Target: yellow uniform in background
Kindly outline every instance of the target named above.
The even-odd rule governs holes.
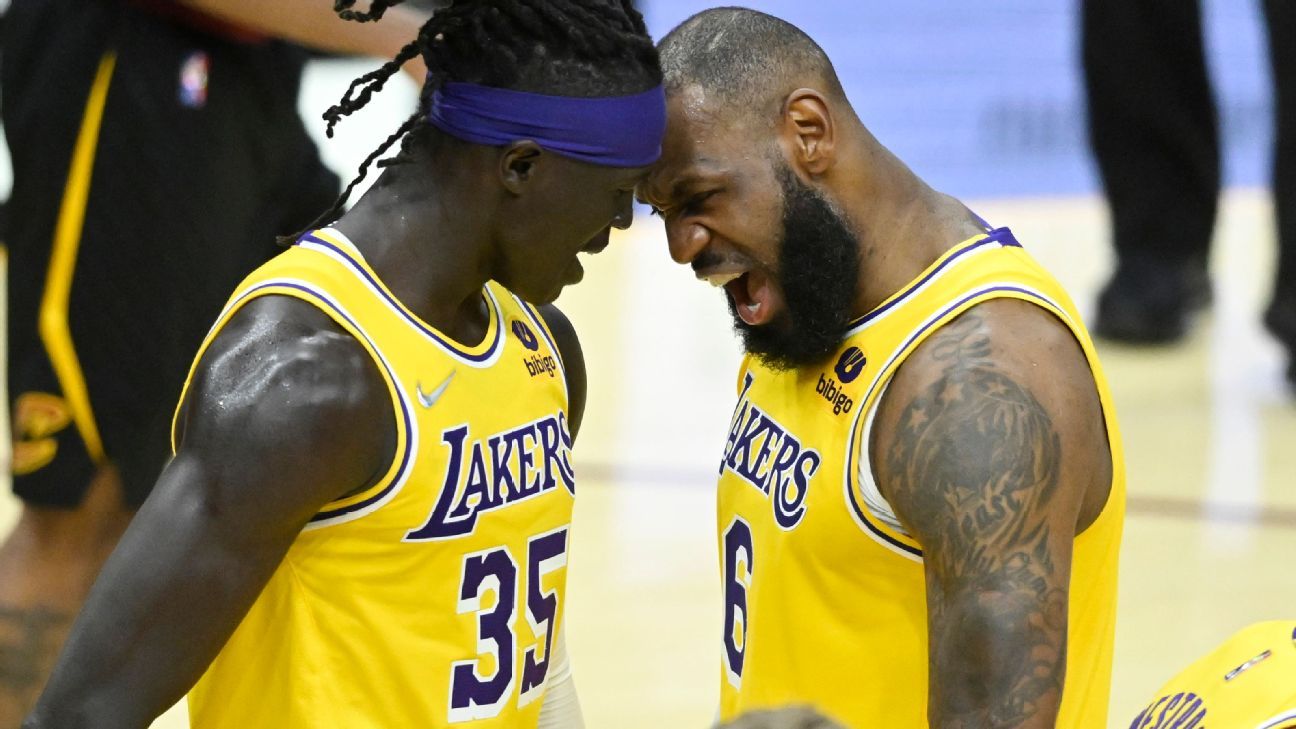
[[[385,476],[366,491],[326,506],[299,536],[246,617],[188,697],[193,726],[202,729],[308,728],[387,729],[460,725],[468,727],[536,727],[556,637],[565,609],[566,555],[574,494],[564,370],[551,334],[535,310],[493,283],[481,291],[490,321],[483,343],[465,349],[417,318],[394,297],[340,232],[327,229],[315,232],[249,276],[236,291],[204,344],[204,349],[239,308],[260,295],[291,296],[317,307],[363,344],[388,384],[397,439],[396,454]]]
[[[1287,620],[1256,624],[1238,632],[1217,649],[1192,665],[1163,687],[1152,702],[1135,719],[1129,729],[1291,729],[1296,726],[1296,621]]]
[[[867,445],[875,406],[897,368],[926,337],[971,306],[996,298],[1014,298],[1043,307],[1068,326],[1084,349],[1097,382],[1110,440],[1114,475],[1109,501],[1095,522],[1076,538],[1071,576],[1066,683],[1058,727],[1105,729],[1110,686],[1119,546],[1125,505],[1123,457],[1112,402],[1091,342],[1071,301],[1057,282],[1024,251],[1004,228],[956,245],[912,283],[856,323],[826,366],[775,373],[748,356],[739,375],[740,394],[721,467],[718,510],[725,604],[720,711],[725,720],[751,709],[808,703],[854,729],[927,727],[928,681],[927,615],[921,546],[905,533],[872,481]]]

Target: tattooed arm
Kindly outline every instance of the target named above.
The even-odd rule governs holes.
[[[1110,456],[1095,385],[1082,351],[1067,328],[1042,309],[1018,301],[998,300],[975,306],[933,335],[914,352],[896,374],[881,405],[871,447],[879,485],[903,525],[923,546],[929,630],[929,722],[940,729],[1054,727],[1064,684],[1070,566],[1074,536],[1100,512],[1111,478]]]

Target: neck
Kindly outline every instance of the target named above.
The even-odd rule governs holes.
[[[465,345],[477,344],[486,333],[487,313],[479,292],[490,277],[492,250],[489,206],[482,201],[492,199],[476,188],[470,175],[454,171],[464,166],[445,163],[434,168],[445,172],[426,173],[419,169],[395,169],[385,172],[368,192],[334,226],[352,240],[378,276],[405,306],[433,327]],[[431,161],[419,158],[403,164],[433,170]]]
[[[868,313],[916,278],[951,247],[983,230],[970,211],[956,199],[932,189],[861,126],[855,142],[826,182],[830,193],[841,207],[854,231],[860,246],[860,271],[853,314],[859,316]]]

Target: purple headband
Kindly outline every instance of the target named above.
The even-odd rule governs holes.
[[[604,167],[638,167],[650,165],[659,159],[666,121],[664,93],[660,86],[638,94],[626,96],[590,98],[545,95],[449,81],[435,91],[428,121],[442,131],[467,142],[492,146],[502,146],[521,139],[531,139],[543,148],[564,156]]]

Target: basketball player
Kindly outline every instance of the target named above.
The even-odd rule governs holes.
[[[104,569],[27,727],[141,728],[188,691],[194,727],[571,727],[582,723],[560,647],[574,478],[570,455],[584,405],[585,383],[579,346],[569,323],[548,303],[583,274],[576,254],[605,248],[611,228],[630,224],[633,188],[659,154],[665,115],[656,51],[630,2],[594,0],[458,0],[434,16],[390,64],[358,80],[327,117],[331,125],[362,106],[406,60],[420,54],[431,72],[420,107],[361,167],[361,173],[397,139],[402,147],[370,192],[329,227],[311,231],[239,285],[200,350],[179,402],[174,428],[175,455]],[[377,20],[395,0],[378,0],[364,13],[337,6],[356,21]],[[347,192],[321,220],[333,222]]]
[[[670,123],[662,157],[640,192],[664,217],[671,255],[702,279],[723,287],[747,352],[737,376],[738,398],[719,472],[719,526],[725,602],[721,686],[721,718],[764,707],[809,704],[851,727],[1105,727],[1112,655],[1117,559],[1124,505],[1122,458],[1111,403],[1092,345],[1068,296],[1005,229],[990,227],[956,200],[929,188],[871,135],[854,112],[825,53],[799,29],[777,18],[737,7],[696,14],[660,42]]]
[[[1261,623],[1250,626],[1232,636],[1219,647],[1186,669],[1163,687],[1130,725],[1130,729],[1204,729],[1208,727],[1237,727],[1247,729],[1291,729],[1296,726],[1296,621],[1286,620]]]
[[[14,491],[23,504],[15,529],[0,541],[0,729],[13,729],[31,708],[100,566],[156,480],[170,453],[169,422],[192,355],[233,286],[276,253],[274,234],[303,227],[338,197],[339,179],[322,162],[297,110],[298,89],[308,51],[285,39],[324,49],[390,58],[417,32],[427,15],[400,11],[384,27],[347,25],[320,0],[15,0],[7,5],[3,37],[4,125],[14,169],[13,199],[4,239],[9,255],[9,389],[14,441],[12,469]],[[408,69],[425,78],[421,60]]]

